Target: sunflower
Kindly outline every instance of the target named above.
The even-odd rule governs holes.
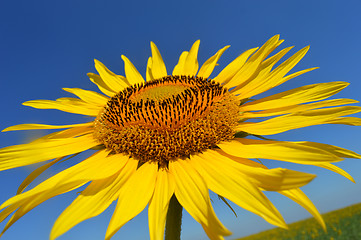
[[[268,40],[262,47],[247,50],[231,62],[215,77],[209,78],[222,54],[229,46],[222,48],[199,68],[197,57],[200,41],[195,41],[190,50],[182,53],[172,73],[168,74],[163,59],[155,44],[151,42],[152,55],[148,60],[145,80],[127,57],[122,56],[125,66],[125,77],[112,72],[100,62],[95,59],[95,68],[99,74],[89,73],[89,78],[104,94],[77,88],[63,88],[79,98],[60,98],[55,101],[47,100],[26,101],[24,105],[42,109],[57,109],[62,111],[94,117],[92,122],[59,126],[39,124],[23,124],[10,127],[2,131],[42,129],[65,129],[42,137],[30,143],[6,147],[0,150],[0,171],[42,162],[49,161],[32,172],[21,184],[16,195],[1,204],[0,222],[12,214],[3,232],[30,210],[53,197],[87,185],[57,219],[50,234],[50,239],[55,239],[82,221],[100,215],[113,201],[117,202],[104,239],[109,239],[126,223],[148,206],[150,239],[163,239],[166,222],[170,225],[173,206],[181,206],[201,225],[210,239],[221,239],[231,233],[218,219],[212,207],[209,190],[217,194],[227,203],[226,199],[260,216],[273,225],[287,228],[282,216],[265,195],[263,191],[276,191],[298,203],[310,212],[325,229],[325,224],[314,205],[299,188],[313,180],[315,175],[282,168],[268,168],[257,159],[268,159],[322,167],[340,174],[353,181],[350,175],[332,163],[348,158],[361,158],[361,156],[349,150],[326,144],[306,141],[300,142],[277,141],[262,137],[312,125],[329,124],[361,125],[360,118],[346,116],[361,111],[359,106],[340,106],[358,102],[351,99],[337,99],[325,100],[348,86],[347,82],[333,82],[312,84],[258,99],[254,97],[314,68],[287,74],[303,57],[310,47],[301,49],[282,63],[277,63],[292,47],[286,48],[273,55],[269,56],[283,41],[277,35]],[[87,150],[94,151],[91,156],[45,180],[30,190],[26,190],[30,183],[54,164],[69,160],[73,156]]]

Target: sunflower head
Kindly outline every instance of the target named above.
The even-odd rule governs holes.
[[[218,219],[212,207],[209,190],[215,193],[228,204],[226,199],[260,216],[270,223],[283,228],[287,227],[281,215],[265,195],[263,191],[276,191],[303,206],[325,227],[323,220],[316,208],[300,188],[311,181],[315,175],[282,168],[269,168],[257,159],[268,159],[317,166],[336,172],[353,181],[350,175],[332,163],[348,158],[361,158],[358,154],[346,149],[321,143],[267,140],[264,136],[282,133],[289,130],[321,124],[361,125],[361,119],[347,116],[361,111],[359,106],[344,106],[358,101],[350,99],[327,99],[347,86],[345,82],[319,83],[305,86],[257,99],[257,95],[316,68],[289,73],[308,51],[308,47],[303,48],[280,64],[281,59],[292,47],[286,48],[270,56],[273,51],[283,42],[278,35],[268,40],[262,47],[247,50],[231,62],[216,76],[210,77],[220,57],[229,46],[224,47],[211,57],[199,68],[197,57],[200,42],[196,41],[190,50],[182,53],[172,73],[168,73],[160,53],[155,44],[151,42],[152,57],[147,60],[146,81],[126,56],[122,56],[125,66],[125,77],[112,72],[100,62],[95,59],[95,67],[99,74],[88,73],[90,80],[95,83],[103,94],[77,88],[63,88],[78,98],[60,98],[55,101],[47,100],[28,101],[23,105],[44,109],[54,109],[94,117],[92,122],[60,126],[40,124],[25,124],[13,126],[3,130],[64,129],[50,134],[30,143],[0,149],[0,170],[8,169],[48,161],[29,175],[20,186],[16,195],[0,205],[0,222],[13,213],[1,235],[14,223],[30,210],[48,199],[88,184],[58,218],[50,234],[50,239],[55,239],[82,221],[99,215],[116,200],[117,204],[107,230],[105,239],[109,239],[126,223],[148,206],[150,239],[155,240],[163,239],[168,209],[172,212],[174,202],[185,209],[203,228],[210,239],[220,240],[231,233]],[[28,191],[29,184],[48,168],[63,161],[70,161],[71,157],[87,150],[95,151],[90,157],[58,173]],[[168,214],[167,224],[172,222]]]

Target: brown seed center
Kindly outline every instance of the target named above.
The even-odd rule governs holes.
[[[141,85],[136,85],[125,89],[111,98],[95,120],[95,137],[108,148],[117,153],[124,153],[143,161],[157,161],[161,164],[165,164],[169,160],[188,156],[193,153],[202,151],[215,146],[221,141],[232,139],[234,134],[233,129],[237,122],[239,102],[223,87],[211,80],[197,77],[175,76],[167,76],[161,79],[149,81]]]

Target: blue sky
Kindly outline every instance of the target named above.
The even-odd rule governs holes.
[[[261,96],[267,95],[308,84],[332,81],[346,81],[352,84],[335,97],[360,99],[361,81],[361,38],[359,10],[361,6],[360,1],[313,1],[309,0],[297,1],[245,1],[237,0],[215,1],[193,1],[189,0],[177,1],[37,1],[30,1],[1,1],[0,6],[0,58],[1,78],[0,99],[1,113],[0,129],[22,123],[66,124],[85,122],[87,118],[54,110],[38,110],[20,105],[24,101],[36,99],[54,99],[71,95],[60,89],[64,87],[77,87],[92,90],[98,90],[87,78],[86,73],[95,71],[92,59],[97,58],[118,74],[125,74],[120,55],[125,54],[144,75],[147,58],[150,54],[149,41],[154,41],[160,50],[169,72],[174,66],[181,52],[189,49],[194,40],[201,39],[199,58],[200,64],[226,44],[232,45],[221,58],[217,72],[243,51],[260,45],[275,34],[280,34],[285,41],[281,47],[295,46],[296,51],[309,44],[312,48],[294,71],[316,66],[321,68],[294,79]],[[267,161],[268,166],[280,166],[317,174],[317,178],[303,189],[322,213],[361,201],[361,160],[348,159],[337,165],[349,172],[356,180],[355,184],[334,173],[313,167],[303,166]],[[76,191],[52,199],[33,210],[20,220],[4,235],[2,239],[47,239],[52,225],[56,218],[75,197]],[[326,125],[290,131],[276,136],[279,140],[306,140],[332,144],[361,152],[361,127]],[[214,207],[220,218],[234,234],[230,239],[247,235],[272,227],[261,218],[233,205],[237,213],[237,219],[228,208],[214,197]],[[63,240],[82,239],[103,239],[114,205],[98,217],[80,224],[59,239]],[[17,188],[32,168],[27,167],[0,172],[1,203],[15,194]],[[113,239],[146,239],[148,235],[147,212],[143,211],[140,215],[124,226]],[[270,192],[269,197],[284,216],[286,223],[309,217],[308,212],[284,197]],[[23,143],[47,132],[9,132],[0,134],[0,147]],[[182,239],[201,239],[205,236],[200,226],[185,212]],[[59,166],[51,170],[50,175],[63,168]]]

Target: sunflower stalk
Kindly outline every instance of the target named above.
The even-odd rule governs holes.
[[[182,212],[183,208],[180,204],[175,196],[176,195],[173,195],[170,201],[167,216],[166,223],[165,236],[165,240],[180,240],[181,231],[182,217]]]

